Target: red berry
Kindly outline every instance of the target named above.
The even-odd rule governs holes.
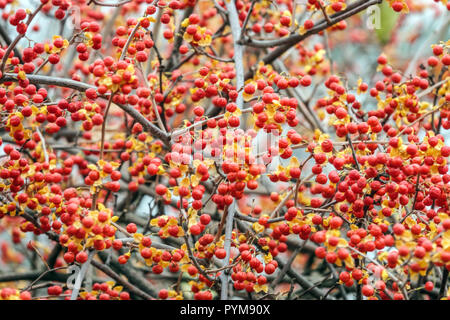
[[[215,256],[219,259],[224,259],[226,257],[226,253],[225,249],[220,248],[215,250]]]
[[[374,292],[374,288],[372,286],[368,285],[364,285],[362,288],[362,294],[367,297],[373,296]]]
[[[131,233],[135,233],[137,232],[137,228],[136,224],[132,223],[129,223],[126,227],[127,232]]]
[[[394,11],[398,12],[402,11],[403,7],[403,3],[400,1],[394,1],[396,2],[392,3],[392,7]]]
[[[88,254],[84,251],[79,252],[76,256],[76,261],[81,264],[85,263],[86,262],[88,258]]]
[[[203,225],[207,225],[209,224],[211,220],[211,216],[208,214],[204,214],[200,216],[200,221]]]
[[[346,117],[347,115],[347,111],[342,107],[340,107],[336,109],[335,114],[338,119],[342,119]]]
[[[168,291],[165,289],[163,289],[159,291],[158,295],[160,299],[167,299],[168,297]]]
[[[161,184],[158,184],[155,189],[156,193],[161,196],[165,195],[167,191],[167,187]]]

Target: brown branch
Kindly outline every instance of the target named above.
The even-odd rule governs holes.
[[[215,243],[219,240],[223,230],[228,212],[228,206],[225,206],[222,217],[218,226],[218,227],[215,238],[214,243]]]
[[[293,46],[303,40],[328,28],[331,25],[324,19],[311,29],[302,35],[298,34],[277,40],[271,41],[259,41],[253,40],[245,45],[249,46],[265,48],[278,46],[277,48],[266,55],[261,61],[265,64],[270,64]],[[350,5],[343,11],[331,16],[330,18],[333,24],[335,24],[358,13],[375,4],[379,4],[383,0],[360,0]],[[255,70],[251,68],[245,75],[246,80],[252,77]]]
[[[1,74],[2,73],[4,73],[5,66],[10,54],[15,48],[19,41],[24,37],[26,33],[22,33],[24,34],[19,34],[14,40],[8,47],[4,54],[0,67]],[[43,7],[45,5],[42,3],[29,17],[26,23],[27,26],[29,27],[30,24],[34,18]]]
[[[293,194],[294,192],[294,188],[290,187],[290,189],[284,198],[280,202],[277,206],[271,213],[269,216],[271,217],[269,218],[274,218],[275,216],[278,212],[285,204]]]
[[[164,66],[164,70],[171,71],[179,68],[183,64],[188,61],[196,54],[194,53],[190,54],[186,59],[179,62],[174,66],[174,62],[177,57],[178,59],[179,53],[179,49],[183,41],[183,36],[186,28],[181,25],[180,23],[179,27],[175,34],[174,45],[173,43],[173,48],[167,62]],[[188,6],[184,11],[181,18],[181,22],[189,17],[193,13],[194,7]]]
[[[95,260],[92,260],[91,263],[92,265],[103,272],[125,288],[127,290],[131,293],[132,293],[145,299],[146,300],[154,300],[154,298],[148,294],[121,277],[109,267],[106,265]]]
[[[131,2],[133,0],[124,0],[117,3],[104,3],[97,0],[90,0],[88,4],[89,6],[92,3],[99,6],[108,7],[119,7],[126,4]]]
[[[252,0],[252,2],[242,26],[240,35],[239,40],[239,44],[243,45],[244,44],[244,38],[246,30],[246,27],[249,21],[249,19],[253,11],[254,7],[256,3],[256,0]]]
[[[125,58],[127,51],[139,27],[140,27],[141,21],[138,21],[138,22],[134,28],[133,29],[129,36],[125,45],[122,51],[119,59],[122,60]]]
[[[200,273],[201,274],[207,279],[212,282],[213,280],[200,265],[198,261],[195,257],[193,253],[192,249],[190,245],[189,240],[186,234],[183,237],[185,241],[188,251],[188,255],[190,259],[193,263],[194,265]]]
[[[95,85],[92,85],[69,79],[64,78],[47,76],[35,75],[27,75],[27,79],[33,84],[38,84],[49,85],[68,88],[83,92],[90,88],[96,89]],[[128,105],[116,104],[118,106],[135,120],[143,126],[144,130],[153,134],[157,138],[163,141],[167,145],[169,141],[167,134],[165,133],[152,123],[144,116],[138,111],[132,107]],[[11,82],[17,82],[18,78],[17,74],[11,73],[7,73],[0,79],[0,83]],[[105,95],[104,99],[108,99],[110,97]]]
[[[101,131],[101,136],[100,155],[99,157],[101,161],[103,159],[104,151],[105,133],[106,129],[106,125],[108,114],[114,95],[114,93],[112,93],[109,98],[107,106],[104,114]]]
[[[446,101],[441,105],[439,107],[435,108],[428,112],[423,115],[408,125],[395,136],[397,137],[401,136],[406,129],[412,126],[423,119],[439,110],[443,107],[449,105],[449,102]]]
[[[449,275],[449,271],[444,265],[443,269],[443,273],[441,282],[440,287],[438,299],[440,299],[445,296],[446,296],[446,288],[448,280]]]
[[[35,283],[36,283],[45,276],[50,273],[54,272],[54,271],[68,268],[68,266],[62,266],[64,267],[59,267],[51,269],[48,269],[42,273],[28,286],[24,289],[23,290],[23,291],[27,291],[31,289],[29,288],[32,288]]]
[[[326,21],[331,25],[333,24],[328,15],[326,12],[325,8],[322,4],[321,1],[318,1],[318,3]]]
[[[110,264],[111,269],[117,273],[122,274],[127,277],[129,283],[140,289],[148,295],[152,297],[156,297],[157,293],[156,292],[148,281],[128,264],[126,266],[121,264],[115,259],[111,259]],[[104,264],[108,258],[108,254],[103,251],[96,252]]]

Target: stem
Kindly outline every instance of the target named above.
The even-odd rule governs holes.
[[[124,288],[130,292],[147,300],[153,300],[154,298],[130,283],[126,280],[121,277],[110,268],[104,264],[101,263],[94,260],[92,260],[91,263],[92,265],[103,272],[109,276],[118,283],[122,285]]]
[[[446,101],[441,105],[438,107],[437,107],[426,113],[408,125],[395,136],[397,137],[401,136],[406,129],[412,126],[418,122],[422,120],[426,117],[441,109],[441,108],[450,104],[450,103]],[[446,81],[448,81],[447,79]]]
[[[443,298],[446,294],[446,288],[448,280],[449,275],[449,271],[448,270],[444,265],[443,269],[443,273],[441,282],[441,286],[440,287],[438,299],[439,299]]]
[[[90,3],[89,1],[88,5],[92,3],[99,6],[108,7],[119,7],[123,5],[131,2],[133,0],[124,0],[117,3],[104,3],[97,0],[90,0]]]
[[[262,60],[264,64],[270,64],[293,46],[303,40],[328,28],[331,25],[324,19],[314,27],[304,34],[299,36],[299,34],[280,39],[281,40],[267,41],[259,41],[253,40],[245,45],[264,48],[278,46],[276,49],[268,53]],[[333,25],[360,12],[375,4],[380,4],[382,0],[361,0],[348,6],[347,9],[330,17]],[[255,70],[252,67],[245,75],[245,79],[248,79],[252,77]]]
[[[289,191],[283,199],[272,212],[270,215],[270,218],[274,218],[275,216],[278,212],[285,204],[293,194],[294,192],[294,188],[291,187]]]
[[[18,43],[26,34],[26,32],[18,35],[14,40],[8,47],[4,54],[0,67],[1,72],[3,75],[5,67],[5,66],[10,54],[14,49]],[[30,24],[39,11],[43,8],[44,4],[41,4],[29,17],[26,23],[26,24],[28,28]]]
[[[248,23],[250,17],[253,11],[256,0],[252,0],[251,6],[250,7],[247,13],[246,17],[242,26],[242,27],[239,39],[239,43],[242,44],[245,36],[246,27]]]
[[[133,39],[135,34],[140,26],[141,21],[138,21],[138,22],[130,34],[125,45],[123,49],[120,57],[119,60],[123,60],[125,58],[128,48],[131,43]]]
[[[104,152],[104,142],[105,138],[106,124],[109,110],[114,96],[114,92],[110,95],[103,119],[101,133],[101,137],[100,156],[100,160],[103,160]]]
[[[33,84],[37,84],[50,85],[67,88],[73,89],[78,91],[83,92],[90,88],[96,89],[96,86],[69,79],[57,77],[36,75],[27,75],[27,79]],[[167,145],[169,141],[168,135],[152,123],[144,116],[137,110],[132,107],[128,105],[116,104],[120,108],[129,115],[135,120],[142,125],[145,130],[151,133],[156,137],[160,139]],[[7,73],[0,79],[0,83],[11,82],[18,82],[18,75],[13,73]],[[107,96],[101,97],[106,99],[109,97]]]

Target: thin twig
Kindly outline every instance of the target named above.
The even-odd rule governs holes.
[[[124,288],[130,292],[147,300],[154,300],[154,298],[149,295],[121,277],[116,273],[109,267],[106,265],[92,259],[91,263],[92,265],[103,272],[109,276],[119,284],[121,284]]]
[[[112,93],[108,101],[104,115],[102,124],[101,133],[100,155],[100,160],[102,160],[104,155],[104,148],[105,136],[106,124],[109,111],[114,95],[114,93]]]
[[[108,7],[119,7],[131,2],[133,0],[124,0],[120,1],[117,3],[104,3],[97,0],[90,0],[88,3],[88,5],[92,3],[93,3],[99,6]]]
[[[10,53],[11,53],[18,43],[24,36],[25,38],[26,33],[22,33],[24,34],[19,34],[14,40],[8,47],[4,53],[4,55],[0,66],[0,70],[3,75],[5,69],[6,63],[9,58]],[[37,9],[30,15],[26,23],[27,26],[29,26],[33,19],[44,6],[44,3],[41,3]]]

